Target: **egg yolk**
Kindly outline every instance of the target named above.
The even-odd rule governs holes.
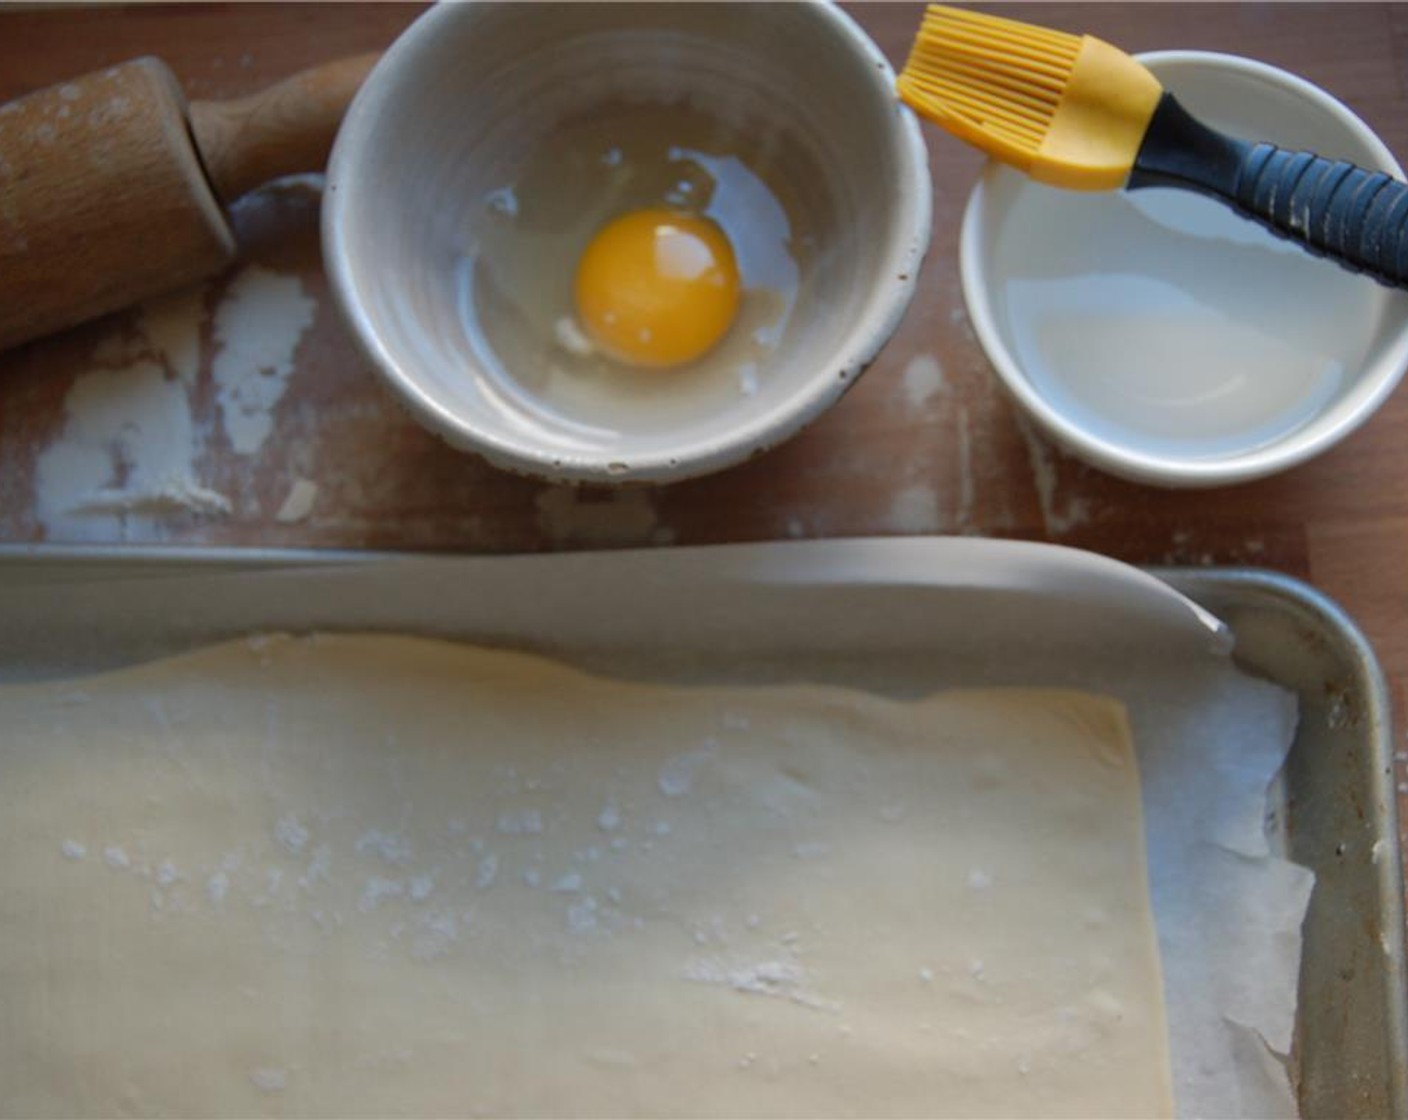
[[[595,345],[613,358],[641,367],[662,368],[685,364],[705,354],[722,339],[734,318],[739,299],[738,270],[733,250],[721,229],[707,218],[663,209],[647,209],[628,213],[608,223],[596,234],[581,257],[575,279],[575,300],[581,325]]]

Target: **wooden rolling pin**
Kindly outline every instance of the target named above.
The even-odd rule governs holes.
[[[155,58],[142,58],[41,91],[0,107],[0,350],[180,287],[225,268],[235,256],[235,242],[224,208],[253,187],[289,174],[322,171],[346,107],[378,55],[372,54],[339,60],[298,74],[254,96],[231,102],[187,102],[170,68]]]

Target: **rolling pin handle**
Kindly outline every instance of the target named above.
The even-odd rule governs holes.
[[[379,55],[370,53],[334,61],[302,72],[249,97],[226,102],[192,101],[188,113],[195,145],[217,197],[225,206],[262,184],[293,174],[322,171],[345,111]]]

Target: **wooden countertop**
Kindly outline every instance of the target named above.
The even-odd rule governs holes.
[[[966,533],[1061,542],[1137,563],[1262,565],[1307,579],[1347,608],[1373,641],[1390,680],[1402,732],[1408,655],[1408,396],[1401,390],[1360,432],[1320,459],[1272,480],[1210,492],[1162,492],[1117,481],[1057,453],[1017,422],[966,322],[955,265],[959,218],[981,160],[976,154],[930,127],[936,230],[917,296],[899,332],[854,391],[807,432],[746,466],[661,490],[614,494],[554,489],[498,472],[423,432],[399,409],[352,346],[329,299],[316,239],[317,194],[300,186],[265,192],[236,208],[235,223],[258,283],[239,270],[187,294],[154,320],[130,312],[0,356],[0,539],[436,550],[491,552],[915,533]],[[406,3],[122,5],[94,10],[19,6],[0,12],[0,101],[140,54],[155,54],[171,64],[194,99],[241,96],[309,64],[386,45],[422,9]],[[1003,7],[1004,14],[1092,32],[1130,49],[1199,48],[1250,55],[1299,73],[1346,100],[1403,158],[1408,154],[1408,7],[1389,4],[1053,4]],[[64,469],[84,471],[84,455],[109,455],[119,476],[130,435],[105,428],[96,402],[127,370],[167,443],[182,441],[196,479],[229,501],[229,512],[62,516],[47,497]],[[253,358],[275,369],[239,432],[224,417],[240,396],[216,377],[214,357],[258,313],[272,299],[279,327]],[[919,13],[914,4],[855,5],[854,12],[896,64],[902,62]],[[298,478],[317,485],[307,516],[284,506]],[[924,355],[942,371],[943,391],[905,374]],[[1408,775],[1399,752],[1396,777],[1404,816]]]

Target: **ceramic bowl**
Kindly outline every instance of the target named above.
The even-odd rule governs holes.
[[[960,257],[963,291],[973,329],[1002,382],[1020,407],[1053,439],[1078,457],[1126,479],[1173,487],[1215,486],[1261,478],[1303,462],[1336,444],[1366,420],[1394,389],[1408,363],[1408,297],[1284,243],[1216,201],[1168,188],[1086,195],[1037,185],[1011,169],[990,163],[970,197],[962,227]],[[1324,90],[1274,67],[1237,57],[1199,52],[1159,52],[1140,58],[1194,114],[1234,135],[1307,149],[1403,177],[1392,155],[1366,124]]]
[[[926,154],[915,119],[896,102],[892,70],[879,50],[846,14],[828,3],[793,4],[445,4],[426,13],[389,49],[354,100],[331,155],[323,219],[325,254],[335,295],[361,347],[418,419],[452,443],[502,467],[550,480],[615,484],[671,481],[728,467],[782,441],[827,409],[861,374],[893,331],[908,303],[929,238],[931,197]],[[804,159],[780,160],[777,172],[814,217],[815,249],[802,275],[791,328],[760,370],[756,394],[628,432],[575,424],[521,394],[506,394],[476,355],[457,304],[456,272],[486,193],[537,153],[559,120],[621,103],[686,104],[732,128],[777,138]]]

